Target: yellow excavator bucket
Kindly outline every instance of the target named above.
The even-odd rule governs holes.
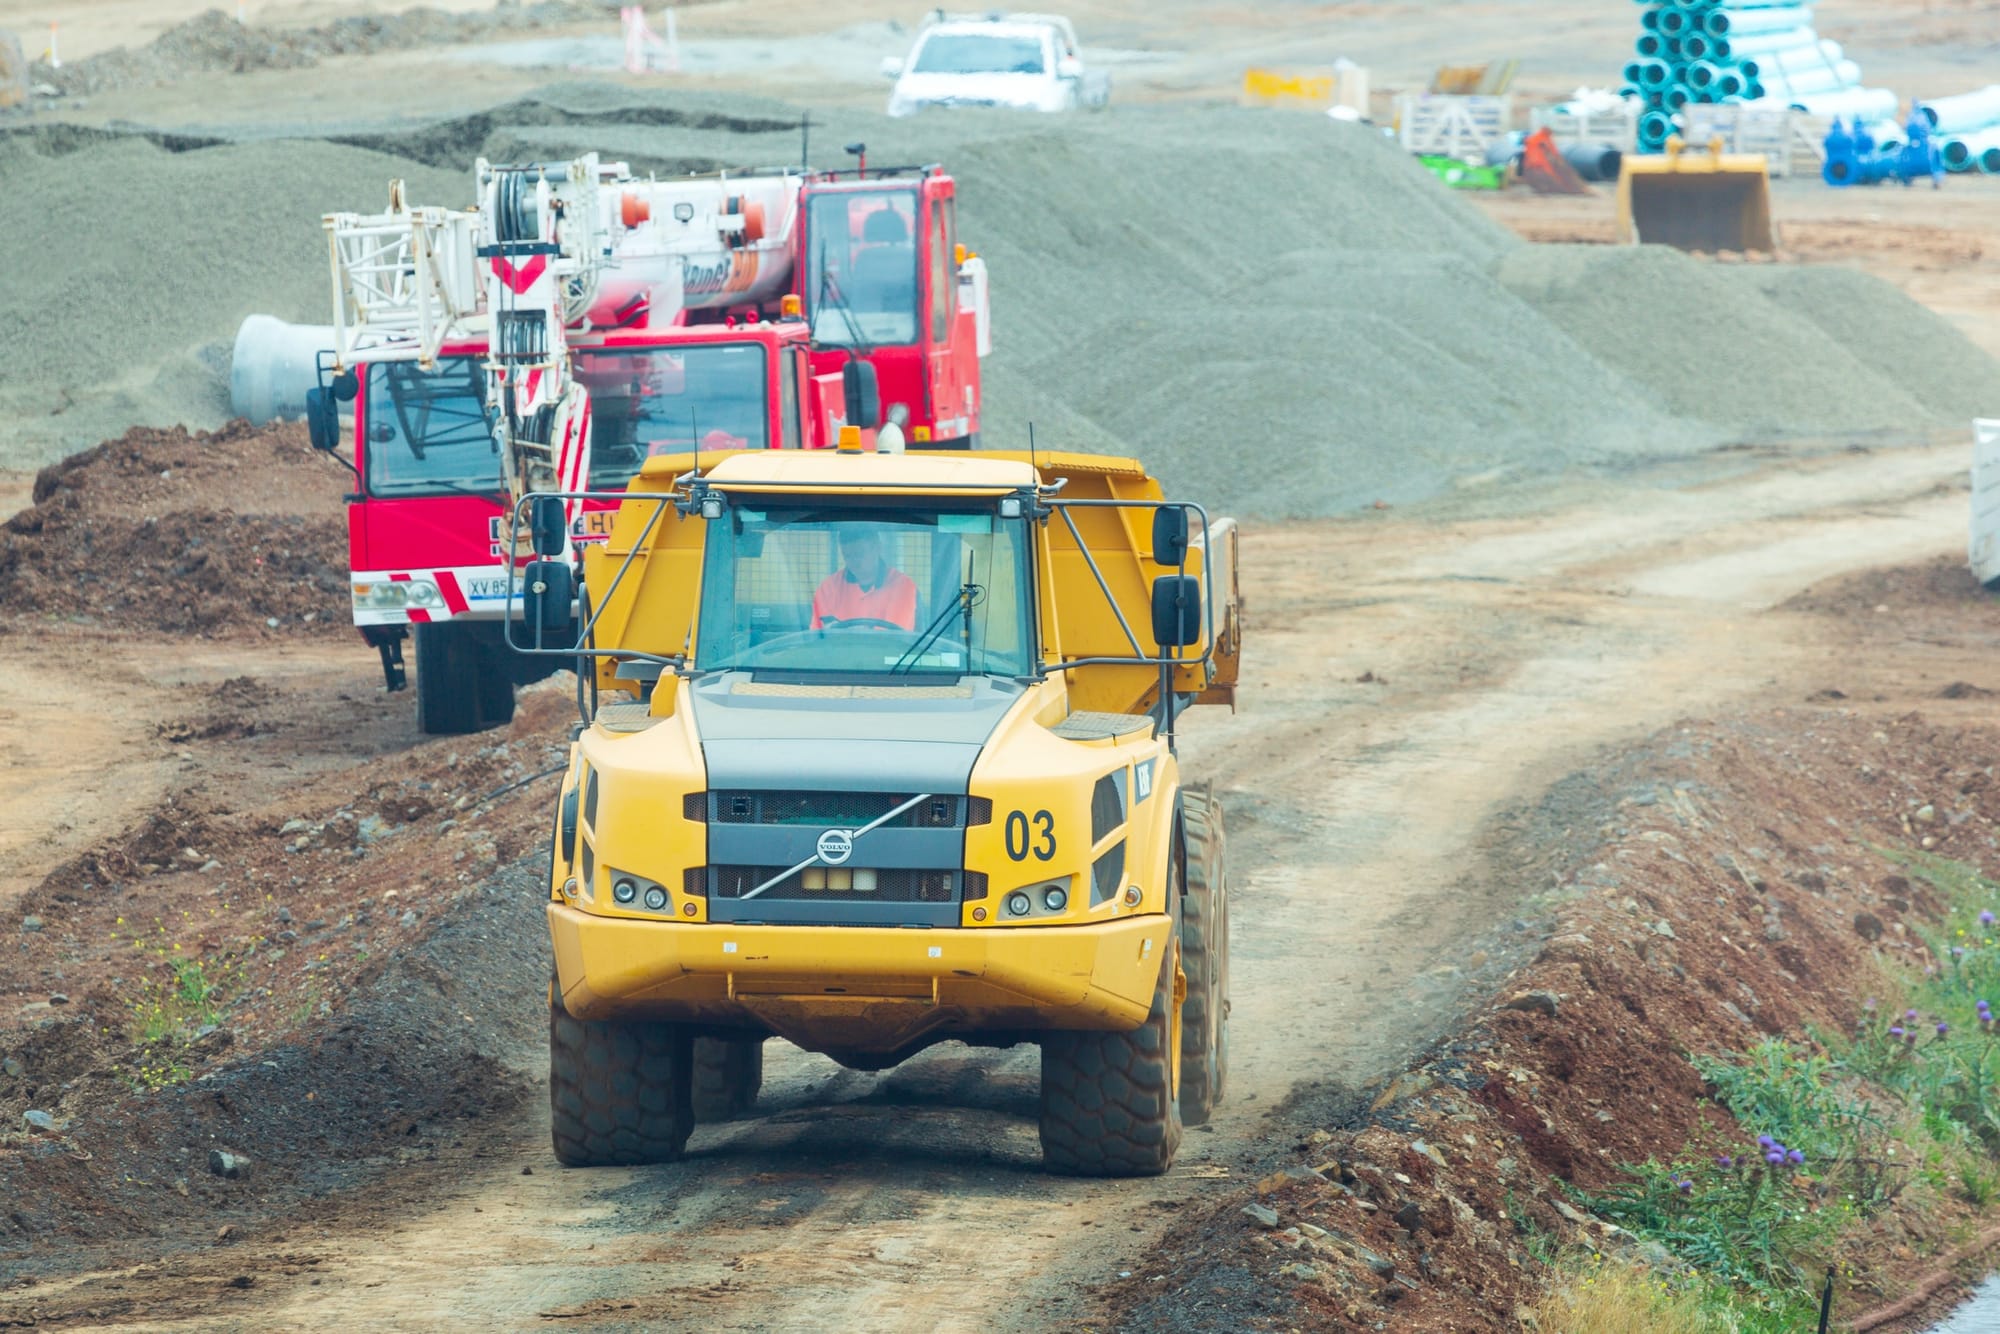
[[[1622,244],[1664,244],[1691,251],[1775,251],[1776,245],[1766,158],[1760,154],[1726,154],[1717,139],[1704,147],[1691,149],[1676,138],[1669,140],[1663,154],[1654,156],[1624,155],[1618,190],[1617,230]]]

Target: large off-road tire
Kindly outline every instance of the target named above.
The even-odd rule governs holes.
[[[760,1039],[701,1038],[694,1041],[692,1103],[696,1121],[703,1124],[729,1121],[744,1115],[753,1107],[761,1087],[763,1043]]]
[[[1227,1071],[1228,969],[1228,903],[1221,805],[1208,794],[1182,791],[1184,866],[1181,937],[1183,970],[1188,986],[1182,1013],[1182,1055],[1179,1103],[1184,1126],[1205,1125],[1222,1097]]]
[[[426,735],[466,734],[504,725],[513,718],[515,667],[498,625],[449,622],[413,625],[418,729]]]
[[[1043,1038],[1039,1134],[1047,1168],[1076,1175],[1123,1177],[1160,1175],[1170,1168],[1181,1139],[1182,1125],[1175,1091],[1178,943],[1166,949],[1150,1012],[1140,1028],[1125,1033],[1057,1032]]]
[[[693,1040],[684,1028],[670,1024],[584,1021],[571,1016],[553,999],[550,1008],[550,1074],[553,1142],[556,1158],[565,1166],[629,1165],[670,1161],[681,1158],[695,1122],[691,1102]]]

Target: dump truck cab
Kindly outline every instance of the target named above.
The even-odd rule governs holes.
[[[1061,1170],[1113,1174],[1165,1171],[1184,1121],[1202,1121],[1220,1092],[1226,995],[1226,905],[1219,808],[1185,784],[1173,744],[1174,720],[1186,706],[1233,701],[1238,645],[1233,524],[1169,501],[1137,462],[1080,455],[826,453],[741,453],[649,460],[630,484],[605,541],[580,558],[590,627],[580,648],[599,701],[576,741],[556,812],[548,913],[553,943],[552,1078],[558,1155],[572,1163],[675,1156],[696,1113],[731,1115],[754,1098],[762,1042],[775,1035],[859,1069],[883,1069],[939,1041],[1043,1045],[1045,1154]],[[525,631],[565,595],[569,567],[552,558],[529,568]],[[655,1054],[609,1083],[604,1051]],[[1095,1082],[1118,1070],[1113,1108]],[[659,1113],[630,1101],[642,1082]]]

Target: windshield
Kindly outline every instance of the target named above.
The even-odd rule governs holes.
[[[1021,74],[1038,75],[1045,72],[1043,43],[1038,37],[961,33],[933,33],[920,47],[912,66],[915,72],[925,73],[972,74]]]
[[[1024,520],[1000,520],[992,509],[763,507],[739,503],[707,527],[696,661],[697,670],[748,669],[893,676],[919,674],[1028,676],[1032,658]]]
[[[468,489],[496,493],[501,487],[501,468],[486,414],[482,367],[476,356],[442,358],[430,372],[411,362],[376,363],[369,368],[366,401],[366,460],[369,489],[376,494],[392,495]]]
[[[917,341],[918,260],[915,243],[917,194],[914,187],[864,191],[838,191],[815,194],[808,205],[809,264],[807,298],[813,309],[813,337],[821,344],[844,347],[909,346]]]
[[[577,375],[591,395],[592,433],[591,485],[596,488],[623,487],[651,455],[718,449],[766,448],[769,444],[766,351],[760,344],[743,343],[676,348],[578,352],[575,360]]]
[[[761,344],[581,351],[574,358],[577,377],[591,393],[592,435],[591,488],[622,488],[650,455],[720,448],[765,448],[768,444],[766,357]],[[368,369],[366,457],[369,489],[377,495],[409,495],[466,490],[494,493],[502,488],[502,473],[487,414],[482,358],[468,355],[440,359],[435,370],[425,371],[414,363],[377,363]]]

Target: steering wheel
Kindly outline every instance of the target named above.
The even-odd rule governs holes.
[[[878,629],[913,635],[913,630],[898,623],[872,617],[854,617],[842,619],[822,616],[822,629],[846,630],[851,629]]]

